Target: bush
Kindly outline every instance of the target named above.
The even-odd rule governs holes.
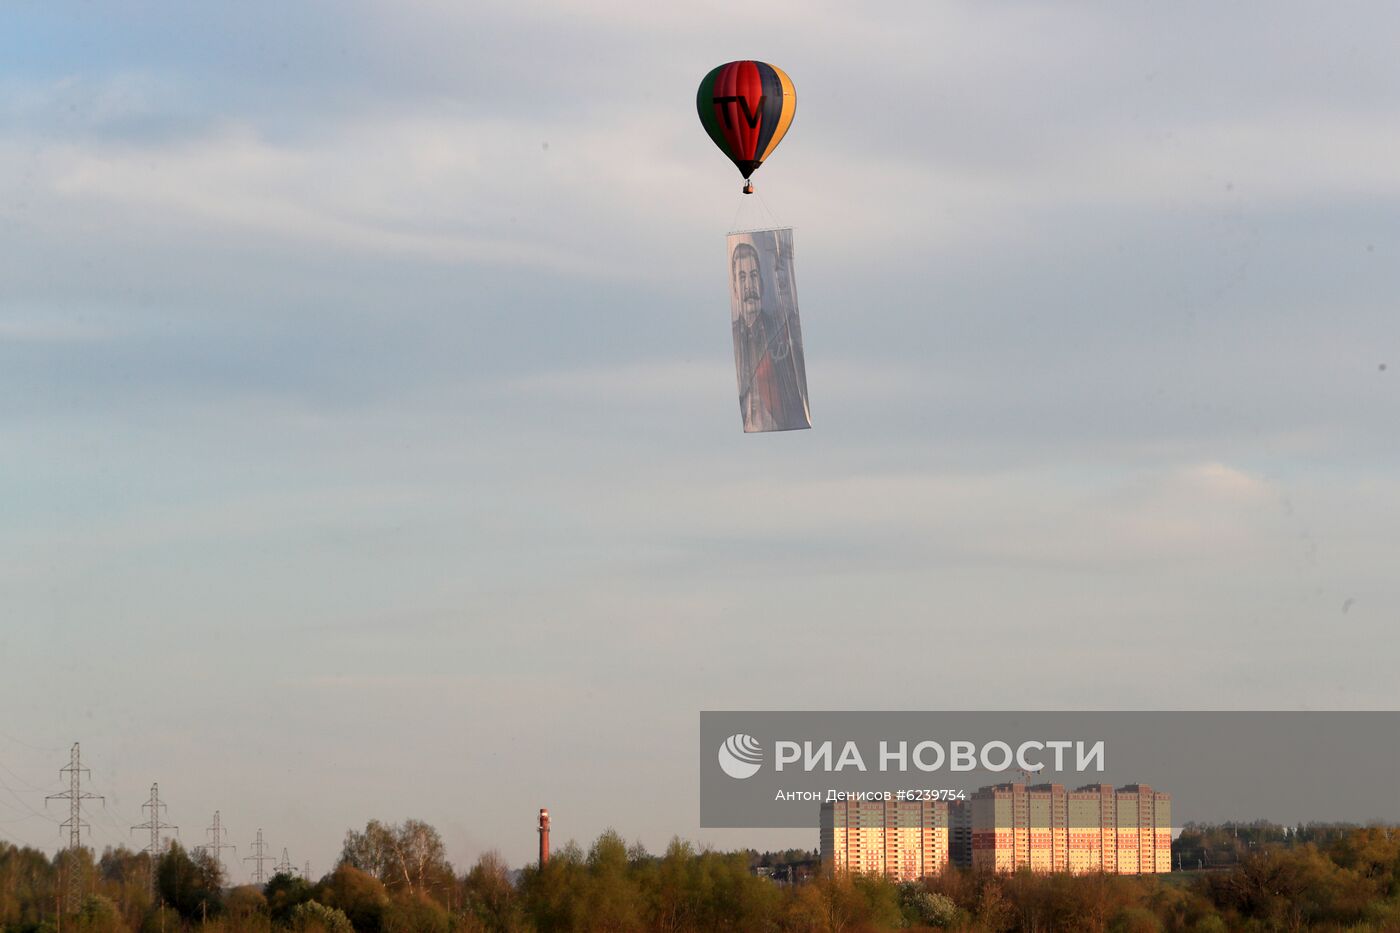
[[[1141,907],[1127,907],[1118,912],[1114,917],[1110,925],[1110,933],[1161,933],[1163,928],[1161,923],[1152,911]]]
[[[313,900],[299,904],[291,911],[289,928],[296,933],[355,933],[355,929],[344,912],[339,909],[328,907]]]
[[[81,933],[126,933],[129,929],[116,905],[108,898],[98,895],[91,895],[84,900],[76,918],[75,929]]]
[[[914,890],[905,901],[905,909],[908,919],[914,923],[937,928],[952,928],[959,920],[959,908],[951,898],[939,893],[922,890]]]
[[[451,926],[449,915],[441,905],[423,895],[416,895],[393,901],[385,913],[382,928],[385,933],[449,933]]]

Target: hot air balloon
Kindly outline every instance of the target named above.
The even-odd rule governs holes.
[[[750,176],[770,156],[790,127],[795,111],[795,89],[788,75],[774,65],[744,59],[728,63],[711,70],[701,82],[697,94],[697,107],[701,121],[711,139],[736,165],[745,179],[744,193],[753,193]]]

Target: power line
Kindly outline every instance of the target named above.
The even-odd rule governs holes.
[[[94,827],[103,829],[118,848],[130,849],[130,833],[131,817],[118,806],[114,797],[102,810],[95,814]],[[89,786],[100,791],[99,782],[89,779]]]
[[[62,750],[57,747],[47,747],[35,745],[14,737],[3,732],[0,732],[0,737],[10,742],[33,750],[48,753],[54,753]]]
[[[95,818],[92,824],[92,829],[103,834],[114,849],[124,849],[131,850],[129,830],[123,827],[108,808],[104,809],[93,814]]]
[[[266,876],[262,862],[269,861],[275,861],[273,857],[265,854],[265,844],[263,834],[263,830],[259,827],[256,839],[252,846],[254,854],[243,859],[243,861],[253,861],[255,865],[253,878],[255,884],[261,885],[265,884]]]
[[[222,859],[221,852],[225,849],[232,849],[236,852],[236,846],[222,842],[227,836],[227,830],[222,827],[220,811],[216,810],[213,816],[213,826],[206,828],[206,833],[210,834],[211,840],[209,844],[203,846],[204,850],[211,855],[222,870]]]
[[[56,824],[60,822],[50,815],[35,809],[27,802],[12,788],[2,779],[0,779],[0,788],[2,788],[26,811],[32,815],[40,817]],[[62,782],[58,780],[57,784],[61,786]],[[5,806],[12,806],[6,802]]]
[[[129,822],[129,817],[118,804],[116,796],[114,796],[111,803],[107,804],[106,807],[119,818],[121,822]],[[90,779],[89,784],[95,789],[100,790],[100,782]],[[114,821],[114,824],[120,828],[120,824]]]
[[[146,823],[131,827],[132,830],[150,830],[150,843],[145,850],[149,855],[150,874],[149,879],[150,888],[153,898],[156,890],[156,867],[157,859],[164,850],[161,838],[161,829],[174,829],[178,835],[178,827],[164,822],[160,819],[160,809],[167,806],[160,802],[158,784],[153,783],[151,787],[151,796],[149,802],[143,805],[143,809],[150,808],[150,817]]]
[[[37,843],[27,833],[23,838],[14,834],[26,828],[18,824],[24,824],[38,817],[45,819],[49,822],[56,824],[58,821],[49,816],[42,814],[26,814],[21,816],[0,820],[0,827],[14,827],[14,829],[0,829],[0,838],[7,839],[18,846],[33,849],[41,849],[45,846],[41,843]]]
[[[81,766],[79,743],[75,742],[71,747],[69,765],[59,770],[61,775],[68,773],[70,785],[68,792],[46,796],[46,801],[53,799],[67,799],[70,803],[70,817],[59,826],[69,830],[69,866],[67,890],[67,908],[69,912],[76,912],[81,895],[82,887],[80,850],[81,850],[81,829],[87,825],[81,816],[81,800],[89,799],[106,799],[98,795],[81,792],[81,775],[90,771]]]
[[[0,761],[0,769],[7,773],[26,790],[33,792],[45,791],[62,785],[62,779],[52,781],[47,784],[42,786],[33,784],[22,777],[4,763]]]
[[[99,833],[106,839],[109,845],[118,848],[130,848],[130,841],[128,831],[112,814],[122,816],[113,799],[105,799],[102,809],[89,813],[93,820],[89,826],[89,843],[96,856],[96,845],[94,834]],[[95,793],[102,793],[99,784],[90,774],[84,784]]]

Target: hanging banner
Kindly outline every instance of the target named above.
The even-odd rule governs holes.
[[[745,432],[767,432],[811,428],[811,424],[795,284],[792,227],[730,233],[727,239],[730,274],[732,327],[740,408]]]

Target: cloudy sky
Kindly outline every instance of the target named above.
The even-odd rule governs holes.
[[[260,826],[274,851],[328,870],[347,827],[416,816],[438,826],[459,864],[495,847],[516,865],[532,857],[534,809],[550,806],[559,838],[587,842],[608,825],[656,850],[675,833],[719,845],[816,844],[816,833],[701,832],[696,789],[698,711],[727,708],[1395,708],[1400,507],[1400,76],[1393,5],[1092,3],[710,4],[479,2],[126,4],[118,17],[85,3],[11,8],[0,52],[0,837],[56,848],[61,813],[42,809],[75,740],[108,807],[89,812],[97,846],[124,841],[154,780],[190,844],[219,808],[242,857]],[[735,397],[723,235],[758,210],[793,226],[814,430],[745,437]],[[798,87],[797,120],[749,200],[694,115],[694,87],[713,65],[749,56],[781,65]]]

